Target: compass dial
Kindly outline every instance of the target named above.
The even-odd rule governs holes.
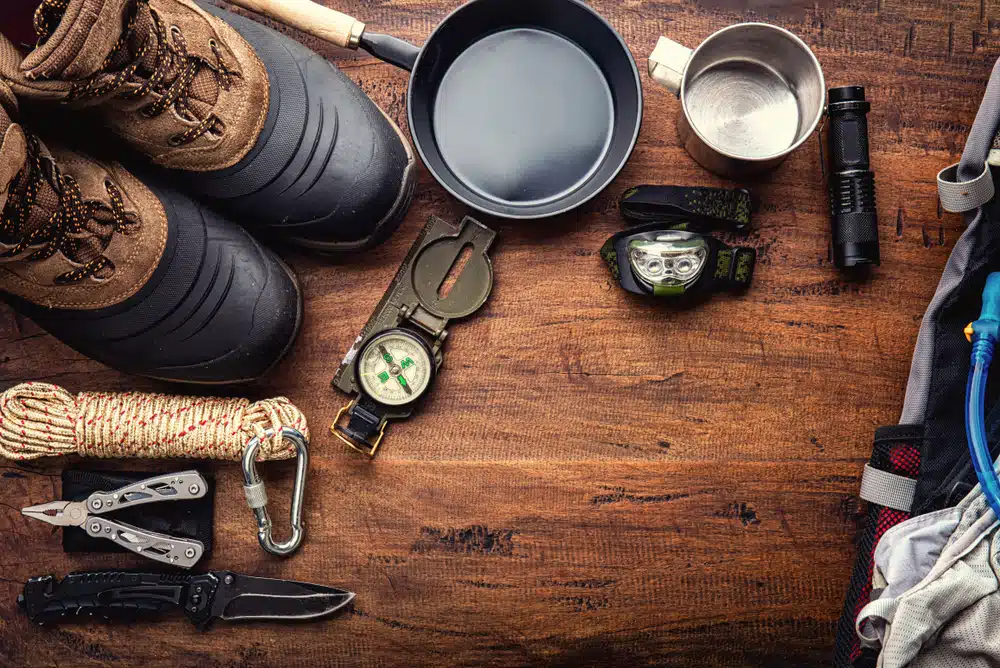
[[[390,406],[402,406],[416,401],[428,388],[435,372],[434,364],[427,346],[415,335],[403,330],[396,329],[379,334],[367,344],[359,357],[357,375],[360,386],[375,401]]]

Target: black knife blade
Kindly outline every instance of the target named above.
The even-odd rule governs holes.
[[[331,615],[349,604],[354,597],[354,593],[319,585],[241,575],[227,571],[213,571],[198,575],[120,571],[73,573],[59,582],[53,575],[29,579],[18,602],[31,621],[39,624],[65,622],[73,618],[96,617],[111,620],[133,620],[162,614],[180,608],[193,623],[202,629],[215,619],[232,621],[249,620],[294,621],[317,619]]]
[[[228,621],[249,620],[309,620],[327,616],[349,604],[355,598],[353,593],[321,585],[226,573],[221,578],[219,587],[212,604],[212,617]]]

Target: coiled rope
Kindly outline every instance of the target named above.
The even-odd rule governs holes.
[[[0,456],[12,460],[29,460],[43,457],[76,454],[85,457],[108,458],[180,458],[240,460],[247,444],[253,437],[264,438],[267,428],[277,432],[283,427],[295,428],[309,438],[305,416],[287,399],[282,397],[252,403],[242,398],[204,398],[138,393],[82,393],[75,395],[55,385],[31,382],[15,386],[0,394]],[[262,441],[258,460],[290,459],[296,456],[296,448],[277,436]]]

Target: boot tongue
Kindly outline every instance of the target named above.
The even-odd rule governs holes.
[[[0,212],[4,209],[11,189],[18,175],[23,170],[27,157],[27,143],[25,135],[20,125],[14,124],[6,109],[16,109],[16,101],[10,89],[0,83]]]
[[[9,122],[0,147],[0,182],[7,183],[0,192],[0,219],[19,221],[19,223],[0,225],[0,251],[15,248],[29,236],[51,223],[53,214],[60,210],[60,197],[53,184],[58,177],[52,154],[35,138],[27,138],[19,125]],[[108,245],[115,230],[112,212],[99,208],[89,216],[78,221],[78,229],[66,236],[58,251],[76,264],[84,264],[101,257]],[[31,258],[37,247],[30,246],[5,258],[0,252],[0,264]],[[31,178],[30,165],[36,161],[44,173],[39,178]],[[115,270],[110,264],[93,275],[104,278]],[[4,126],[5,114],[0,113],[0,128]],[[30,208],[23,210],[30,197]],[[29,196],[29,190],[33,190],[34,196]]]
[[[53,185],[58,173],[51,152],[36,138],[28,138],[19,124],[13,121],[10,114],[17,110],[17,102],[11,89],[0,81],[0,251],[17,245],[29,235],[43,227],[60,208],[60,196]],[[83,264],[100,257],[107,246],[114,231],[113,218],[108,211],[97,210],[90,219],[79,221],[80,227],[71,237],[67,238],[61,252],[74,261]],[[8,225],[7,220],[20,220],[29,189],[33,189],[32,204],[21,222]],[[45,174],[40,178],[30,178],[32,165],[39,165]],[[16,261],[25,253],[19,253],[5,260]],[[114,272],[110,266],[101,271]],[[0,265],[6,258],[0,257]]]
[[[18,110],[16,98],[7,84],[0,82],[0,222],[4,219],[9,207],[13,207],[24,200],[29,168],[29,144],[29,140],[21,126],[13,121],[10,115]],[[40,179],[37,183],[34,204],[25,221],[23,229],[9,229],[0,224],[0,250],[6,245],[16,244],[21,238],[39,228],[59,206],[59,195],[48,180]],[[37,143],[37,155],[44,159],[45,164],[51,164],[51,156],[43,144]]]
[[[36,30],[41,28],[43,43],[25,58],[21,65],[22,71],[30,78],[54,78],[71,80],[89,77],[99,71],[119,40],[125,27],[128,10],[134,0],[42,0],[36,18]]]

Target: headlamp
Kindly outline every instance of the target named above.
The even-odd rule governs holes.
[[[705,269],[709,255],[709,246],[704,237],[683,231],[667,231],[651,239],[634,239],[628,242],[628,256],[630,267],[640,281],[656,296],[682,293],[697,281]]]
[[[730,247],[713,237],[675,229],[669,223],[653,223],[626,230],[609,239],[601,250],[602,257],[624,290],[637,294],[673,298],[724,291],[738,292],[749,288],[756,261],[756,252],[753,248]]]

